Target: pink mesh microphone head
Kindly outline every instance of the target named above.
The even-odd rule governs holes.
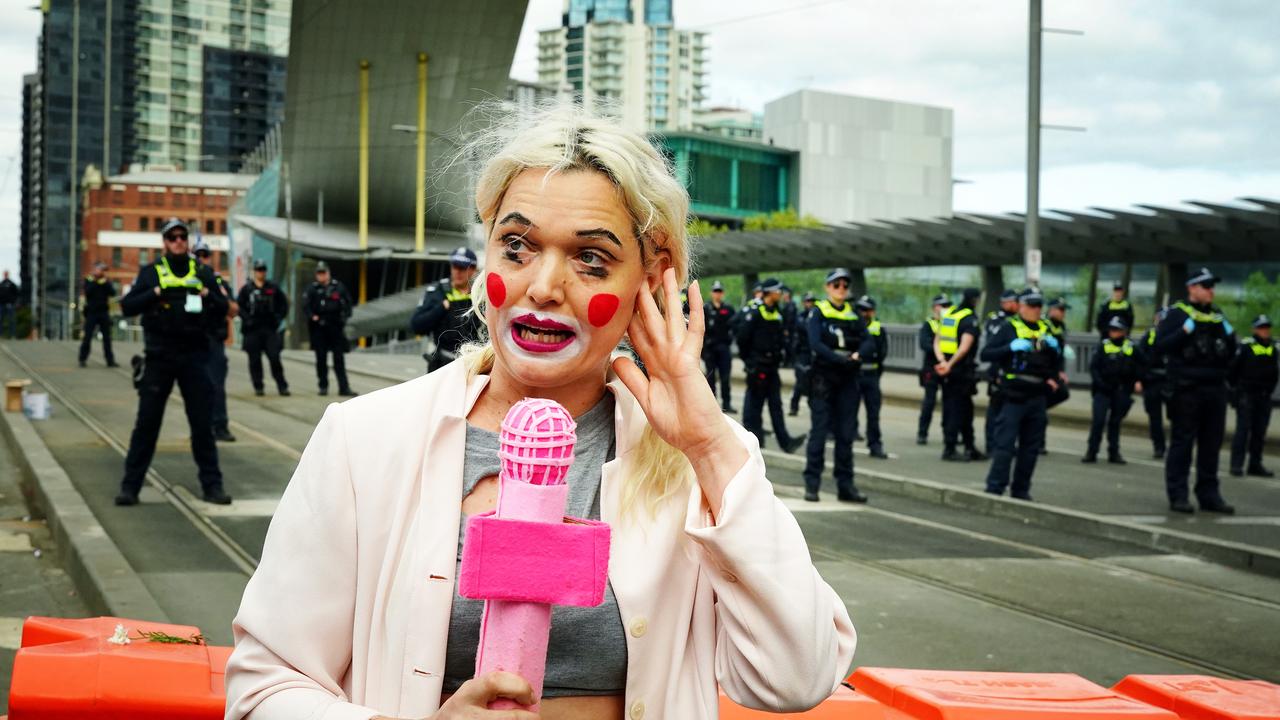
[[[573,450],[576,439],[576,425],[567,411],[555,401],[537,398],[526,398],[511,408],[501,425],[499,454],[502,464],[502,474],[508,478],[537,485],[563,485],[569,468],[573,461]]]

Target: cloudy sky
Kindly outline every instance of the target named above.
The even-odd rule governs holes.
[[[1046,34],[1043,46],[1043,123],[1084,126],[1086,133],[1045,130],[1043,137],[1042,207],[1077,209],[1093,205],[1172,204],[1188,199],[1226,200],[1246,195],[1280,198],[1280,1],[1264,0],[1044,0],[1044,25],[1084,31],[1084,36]],[[767,101],[803,87],[946,106],[955,112],[954,175],[967,182],[956,186],[955,209],[990,212],[1019,211],[1024,205],[1027,2],[1014,0],[675,0],[677,25],[710,32],[712,103],[760,110]],[[14,267],[18,232],[21,75],[34,70],[39,17],[26,0],[4,0],[0,20],[0,267]],[[564,0],[531,0],[512,75],[530,80],[536,76],[536,30],[557,25]]]

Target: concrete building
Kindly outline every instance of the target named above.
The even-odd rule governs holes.
[[[244,174],[191,172],[139,168],[125,174],[104,178],[91,166],[85,176],[82,225],[83,231],[83,249],[79,272],[87,275],[95,261],[108,264],[107,276],[122,286],[132,283],[140,267],[155,260],[163,251],[159,230],[169,217],[178,217],[188,223],[193,245],[199,238],[208,242],[213,252],[213,266],[225,275],[228,269],[228,208],[244,195],[254,178]]]
[[[69,326],[80,255],[81,179],[90,164],[111,175],[135,163],[199,169],[203,156],[226,158],[241,147],[254,148],[261,138],[250,136],[269,125],[271,93],[283,90],[282,72],[231,76],[225,90],[240,92],[239,104],[231,104],[227,123],[216,108],[210,119],[231,132],[203,141],[206,46],[257,55],[284,53],[288,40],[289,0],[220,0],[216,2],[188,2],[184,0],[45,0],[39,5],[44,17],[39,47],[37,72],[24,87],[24,168],[22,253],[36,321],[45,335],[61,335]],[[255,77],[276,85],[262,89]],[[268,122],[256,123],[257,114],[268,116]],[[246,121],[233,121],[239,108]]]
[[[759,142],[763,140],[763,115],[745,109],[729,107],[714,107],[695,111],[693,121],[694,128],[698,131],[735,139]]]
[[[796,183],[799,152],[704,132],[668,132],[655,134],[654,139],[672,160],[676,176],[689,192],[691,213],[714,224],[740,228],[747,217],[796,207],[802,203]]]
[[[830,223],[952,216],[952,110],[944,108],[809,90],[801,90],[765,104],[763,139],[768,144],[800,151],[799,211]]]
[[[636,130],[685,130],[693,128],[695,112],[707,98],[707,63],[706,32],[674,29],[671,0],[566,0],[562,26],[539,32],[539,83],[556,87],[569,86],[576,101],[620,117],[624,125]]]

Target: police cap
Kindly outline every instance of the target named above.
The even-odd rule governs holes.
[[[1128,324],[1119,316],[1113,316],[1108,323],[1108,330],[1114,329],[1117,330],[1127,331],[1129,328]]]
[[[1020,303],[1032,306],[1043,306],[1044,298],[1039,289],[1034,287],[1027,287],[1019,293],[1018,299]]]
[[[1120,280],[1116,280],[1113,284],[1113,290],[1126,290],[1124,282]]]
[[[449,257],[449,263],[455,267],[476,267],[478,262],[475,252],[466,247],[459,247],[452,251]]]
[[[1059,295],[1049,302],[1049,308],[1060,308],[1064,310],[1068,310],[1072,308],[1067,302],[1065,298]]]
[[[941,293],[932,298],[931,305],[945,307],[950,307],[952,303],[948,295]],[[1016,293],[1014,297],[1016,298]]]
[[[963,289],[962,294],[962,301],[966,303],[975,300],[981,296],[981,292],[978,288],[972,287]]]
[[[1017,301],[1019,297],[1019,292],[1010,288],[1003,291],[1000,296],[1000,302],[1013,301]]]
[[[317,274],[322,273],[326,273],[330,271],[329,267],[325,261],[321,260],[316,264],[314,272]]]
[[[176,217],[172,217],[167,219],[160,229],[161,237],[167,237],[172,230],[180,229],[189,234],[189,228],[185,222]]]
[[[711,289],[712,292],[720,292],[724,291],[724,287],[721,281],[718,280],[713,282]]]
[[[202,238],[197,241],[192,249],[193,253],[198,256],[206,256],[211,254],[211,249],[207,241]]]
[[[767,278],[760,283],[760,288],[764,293],[779,292],[784,288],[782,282],[776,278]]]
[[[1253,328],[1260,328],[1264,327],[1269,328],[1273,325],[1270,319],[1266,314],[1260,314],[1253,320],[1252,325]]]
[[[856,300],[854,304],[857,309],[862,310],[876,310],[876,303],[874,299],[868,295],[863,295]]]
[[[265,260],[261,259],[256,259],[253,264],[253,268],[255,271],[260,270],[267,270],[267,264]]]
[[[1195,285],[1200,285],[1211,288],[1217,283],[1221,281],[1220,277],[1215,275],[1206,267],[1202,267],[1197,270],[1189,274],[1185,284],[1188,286]]]
[[[852,278],[850,271],[845,268],[835,268],[826,275],[825,282],[827,284],[832,284],[838,280],[843,279],[850,282]]]
[[[804,293],[802,300],[804,302],[812,302],[816,300],[814,293],[810,291]]]

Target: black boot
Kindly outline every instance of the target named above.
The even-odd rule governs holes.
[[[1266,468],[1260,464],[1251,465],[1247,470],[1247,474],[1251,476],[1269,478],[1275,477],[1275,473]]]
[[[1127,461],[1123,457],[1118,450],[1108,452],[1108,463],[1120,465],[1126,465]]]
[[[1081,458],[1081,463],[1092,464],[1097,462],[1097,452],[1090,450]]]

